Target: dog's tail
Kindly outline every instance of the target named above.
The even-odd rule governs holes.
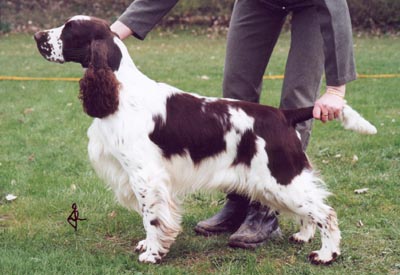
[[[350,107],[346,103],[338,119],[341,123],[344,128],[348,130],[352,130],[359,133],[366,134],[376,134],[378,129],[374,126],[360,115],[360,114]],[[282,111],[290,125],[295,126],[296,124],[307,120],[313,118],[313,106],[304,108],[289,110],[282,110]]]

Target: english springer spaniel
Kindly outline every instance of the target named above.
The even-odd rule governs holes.
[[[206,97],[184,92],[174,87],[151,80],[136,68],[124,44],[103,20],[86,16],[74,16],[60,27],[39,32],[34,35],[39,51],[46,60],[62,63],[70,61],[80,63],[86,70],[80,82],[80,98],[85,112],[94,119],[88,131],[89,142],[88,147],[90,160],[97,173],[113,190],[118,201],[127,208],[136,210],[143,218],[146,238],[138,243],[136,248],[140,253],[139,262],[158,263],[166,255],[181,229],[181,215],[178,196],[201,189],[214,189],[242,194],[269,207],[274,211],[290,214],[299,220],[301,230],[290,238],[298,242],[308,242],[314,237],[316,226],[321,231],[322,248],[309,254],[310,261],[315,264],[328,264],[335,260],[340,253],[340,234],[336,213],[325,201],[329,194],[321,179],[308,160],[295,129],[297,123],[312,118],[312,107],[294,110],[281,110],[267,106],[235,100]],[[375,134],[377,129],[346,104],[340,117],[343,126],[367,134]]]

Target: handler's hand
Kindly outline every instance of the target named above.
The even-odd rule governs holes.
[[[327,86],[326,93],[318,99],[315,103],[313,111],[313,115],[315,119],[318,119],[325,123],[326,121],[331,120],[338,118],[345,104],[344,98],[345,94],[345,85],[340,86]]]
[[[115,21],[110,27],[110,29],[118,35],[121,40],[125,39],[126,38],[131,35],[132,35],[132,30],[124,24],[123,23],[119,21]]]

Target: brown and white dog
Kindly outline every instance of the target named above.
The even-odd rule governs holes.
[[[88,149],[91,162],[98,175],[112,188],[118,201],[127,208],[136,210],[143,218],[146,238],[137,245],[140,262],[157,263],[166,255],[181,229],[181,216],[178,196],[201,189],[217,189],[226,192],[236,192],[268,206],[273,210],[293,215],[301,223],[300,231],[290,238],[298,242],[309,242],[313,237],[317,226],[321,232],[322,246],[320,250],[312,252],[309,257],[311,262],[317,264],[331,263],[340,253],[340,234],[335,210],[324,202],[329,193],[308,160],[295,129],[295,124],[312,118],[312,107],[295,110],[280,110],[272,107],[234,100],[205,97],[185,92],[169,85],[155,82],[144,75],[136,68],[121,40],[110,30],[107,23],[100,19],[86,16],[74,16],[60,27],[36,33],[35,38],[40,53],[48,60],[61,63],[70,61],[80,63],[86,70],[80,82],[80,96],[85,113],[95,118],[88,131],[89,142]],[[344,127],[368,134],[377,133],[374,127],[346,104],[340,118]]]

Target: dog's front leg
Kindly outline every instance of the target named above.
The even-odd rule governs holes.
[[[154,175],[154,171],[151,176],[147,173],[131,177],[131,185],[136,195],[139,202],[140,210],[142,215],[144,227],[146,231],[146,239],[139,242],[135,250],[140,252],[139,261],[149,263],[159,263],[163,257],[167,254],[171,245],[180,231],[180,223],[181,217],[180,212],[175,200],[171,194],[167,184],[169,179],[166,173],[160,172]]]

